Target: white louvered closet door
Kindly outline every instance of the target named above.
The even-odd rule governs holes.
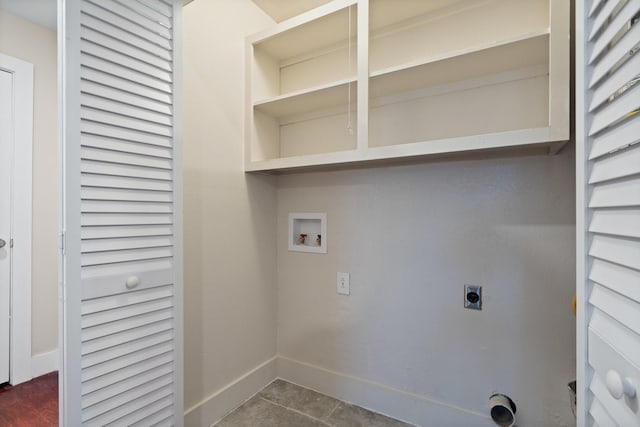
[[[577,58],[577,137],[578,323],[578,426],[627,427],[640,426],[640,408],[638,396],[640,392],[640,49],[640,0],[589,0],[576,2]]]
[[[63,137],[63,340],[61,425],[68,426],[171,426],[183,425],[182,380],[182,292],[180,112],[180,30],[181,2],[170,0],[63,0],[60,6],[60,28]]]

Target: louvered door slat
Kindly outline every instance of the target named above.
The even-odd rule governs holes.
[[[103,425],[111,427],[116,427],[129,424],[122,424],[130,417],[134,417],[138,414],[143,417],[145,416],[147,408],[155,407],[158,402],[162,402],[173,397],[169,387],[165,387],[164,389],[155,393],[145,396],[130,404],[116,410],[110,414],[98,419],[87,424],[89,426],[99,426]],[[148,425],[143,419],[143,425]],[[143,408],[141,409],[134,409],[136,408]]]
[[[171,192],[136,190],[93,187],[84,187],[81,190],[83,200],[99,200],[122,201],[138,201],[161,202],[172,202],[173,198]]]
[[[640,303],[640,286],[637,285],[640,283],[640,271],[626,268],[623,266],[597,259],[594,259],[589,273],[589,280],[607,287],[639,303]]]
[[[108,148],[97,148],[90,146],[81,148],[81,155],[84,160],[90,160],[127,165],[138,166],[162,169],[171,170],[172,166],[172,162],[170,158],[162,157],[141,153],[142,149],[137,152],[131,152],[115,150]]]
[[[82,399],[82,407],[87,408],[93,406],[109,399],[114,399],[124,394],[129,391],[143,386],[148,383],[158,380],[171,374],[172,370],[171,364],[166,364],[161,367],[131,376],[122,381],[115,383],[91,393],[86,394]]]
[[[89,226],[133,225],[166,224],[172,224],[172,214],[151,214],[147,213],[139,214],[126,214],[94,213],[84,213],[82,217],[82,226]]]
[[[590,64],[594,63],[608,46],[616,35],[622,30],[624,26],[628,24],[640,8],[640,0],[627,0],[626,4],[620,12],[616,15],[614,19],[610,21],[599,37],[595,41],[592,46],[592,52],[589,62]]]
[[[102,227],[83,227],[81,231],[81,235],[83,242],[92,239],[100,239],[124,237],[133,237],[154,236],[158,235],[169,236],[173,235],[173,229],[172,225],[152,225],[144,224],[146,225],[133,227],[129,226],[113,226],[106,229]]]
[[[170,39],[154,32],[146,29],[129,21],[108,10],[87,2],[83,7],[83,13],[87,15],[108,23],[130,34],[136,35],[139,39],[146,40],[168,50],[171,50],[171,43]]]
[[[640,316],[637,315],[640,310],[638,303],[627,298],[606,288],[595,285],[589,300],[590,304],[617,320],[621,324],[625,326],[640,336]]]
[[[594,38],[598,31],[600,31],[605,23],[610,17],[613,11],[618,7],[622,0],[611,0],[606,2],[594,18],[593,22],[593,26],[589,36],[589,40],[592,40]]]
[[[112,63],[111,67],[105,69],[105,71],[115,74],[114,69],[123,67],[132,70],[136,70],[136,73],[129,73],[130,76],[143,74],[149,78],[143,81],[145,84],[153,79],[166,83],[171,83],[171,72],[164,70],[165,63],[162,59],[130,46],[123,43],[119,43],[114,39],[109,38],[88,28],[83,28],[83,37],[82,52],[90,56],[101,58],[105,61]],[[114,44],[120,44],[119,48],[123,50],[114,51],[106,47]],[[91,66],[95,63],[91,62],[86,65]]]
[[[590,131],[590,135],[593,135],[612,125],[616,124],[619,120],[623,120],[629,113],[640,107],[638,100],[640,96],[640,86],[636,85],[626,93],[621,96],[617,102],[604,105],[598,113],[593,117],[592,124]]]
[[[613,347],[617,353],[636,366],[640,366],[640,341],[637,340],[637,334],[627,328],[621,327],[616,320],[611,317],[601,310],[594,310],[589,329],[601,337],[606,337],[609,346]]]
[[[97,57],[87,52],[83,52],[82,57],[81,77],[85,80],[103,84],[106,86],[117,88],[126,93],[131,93],[154,99],[166,103],[171,103],[171,97],[170,96],[172,88],[171,84],[148,75],[112,62],[105,58]]]
[[[592,18],[595,16],[594,15],[602,4],[602,3],[606,1],[607,0],[593,0],[591,5],[588,10],[588,17]]]
[[[594,186],[591,199],[589,206],[593,208],[602,207],[614,207],[635,206],[640,205],[640,177],[634,177],[627,180],[613,182]]]
[[[133,47],[128,47],[123,43],[121,47],[128,49],[123,53],[105,47],[115,42],[107,37],[86,28],[83,32],[85,37],[81,50],[89,57],[100,58],[104,68],[98,68],[98,70],[135,81],[161,90],[168,89],[171,82],[171,72],[164,70],[166,64],[164,60]],[[86,67],[96,67],[99,61],[88,61]]]
[[[120,28],[104,21],[96,18],[88,14],[84,14],[82,20],[82,24],[90,29],[103,34],[120,42],[134,46],[138,49],[143,50],[146,54],[150,54],[156,57],[164,59],[166,61],[160,61],[156,58],[152,58],[153,64],[167,71],[171,71],[170,61],[171,57],[170,51],[166,45],[164,47],[157,44],[144,37],[140,37],[137,33],[124,31]],[[165,44],[169,44],[167,40]]]
[[[163,298],[135,304],[114,308],[113,309],[96,313],[88,314],[83,315],[81,326],[84,328],[94,327],[100,325],[104,325],[108,323],[120,321],[124,319],[128,319],[134,316],[139,316],[145,313],[150,313],[162,310],[172,308],[172,298]]]
[[[167,258],[171,258],[173,254],[171,247],[161,247],[159,248],[147,248],[111,251],[88,253],[82,255],[81,260],[82,266],[96,266],[108,264],[127,263],[139,261]]]
[[[142,17],[146,18],[149,22],[158,23],[163,26],[167,28],[171,28],[172,22],[171,18],[159,12],[156,8],[148,6],[139,2],[135,1],[119,0],[115,0],[119,3],[123,5],[131,11],[137,14]]]
[[[174,424],[173,414],[170,405],[171,397],[166,397],[160,399],[141,410],[134,412],[118,421],[125,425],[138,426],[153,426],[155,427],[156,423],[164,422],[169,423],[165,425],[173,426]]]
[[[83,200],[81,207],[81,211],[84,213],[161,213],[172,213],[172,203],[139,202],[121,202],[117,205],[108,201],[94,200]]]
[[[164,93],[171,93],[172,89],[171,82],[166,80],[167,73],[133,58],[127,56],[116,54],[109,50],[100,46],[85,42],[83,45],[82,57],[83,61],[82,68],[82,76],[88,80],[99,82],[104,78],[113,77],[130,83],[124,83],[123,90],[135,93],[137,88],[144,89],[144,87],[152,89],[146,96],[149,97],[159,96],[157,92]]]
[[[167,375],[158,379],[131,390],[126,393],[107,400],[104,400],[97,404],[83,409],[83,422],[87,422],[91,421],[95,425],[103,425],[114,422],[135,411],[141,401],[145,406],[154,401],[171,393],[171,376]]]
[[[67,231],[65,254],[65,283],[69,283],[65,303],[66,343],[71,347],[65,360],[65,402],[62,425],[117,426],[166,424],[180,426],[183,422],[181,363],[182,352],[181,261],[181,195],[174,190],[182,188],[179,159],[179,106],[175,105],[179,89],[180,23],[181,2],[121,0],[64,0],[64,53],[65,153],[65,224]]]
[[[593,138],[591,151],[590,160],[594,160],[603,155],[617,151],[640,141],[640,120],[629,120],[610,130],[605,133],[598,135]],[[640,39],[640,31],[638,35]]]
[[[640,209],[631,209],[627,210],[602,210],[594,211],[589,231],[593,233],[607,234],[640,238]]]
[[[92,108],[89,106],[84,106],[81,110],[81,118],[90,121],[112,126],[134,130],[151,134],[170,137],[171,135],[171,126],[159,124],[141,119],[126,116],[115,113]]]
[[[170,26],[163,25],[159,22],[147,19],[137,19],[133,16],[132,11],[121,4],[113,0],[87,0],[84,5],[91,4],[103,7],[103,8],[111,13],[119,16],[128,21],[134,23],[135,27],[141,27],[142,30],[148,30],[154,33],[162,36],[168,39],[172,39],[173,37]]]
[[[109,349],[108,353],[117,347],[133,343],[146,337],[164,333],[168,331],[172,331],[172,322],[169,320],[127,330],[117,335],[110,335],[89,341],[83,343],[81,349],[82,355],[87,357],[91,360],[96,360],[102,357],[100,353],[103,350]],[[130,351],[124,350],[122,354],[128,354],[140,350],[136,348]],[[106,357],[101,363],[112,358]],[[90,363],[86,363],[86,366],[90,366]]]
[[[147,165],[160,168],[171,169],[171,159],[172,153],[170,147],[164,145],[152,144],[128,140],[116,139],[109,137],[91,134],[84,134],[81,139],[81,143],[82,147],[90,147],[105,150],[134,154],[138,154],[144,156],[141,158],[154,157],[158,157],[168,160],[161,164]],[[95,160],[105,161],[109,161],[102,158],[95,158]],[[105,153],[100,151],[98,155]]]
[[[577,282],[578,306],[578,426],[640,426],[640,412],[636,398],[618,395],[613,387],[617,378],[640,384],[640,21],[640,0],[589,0],[576,3],[576,102],[578,233]]]
[[[83,362],[82,367],[85,368],[107,362],[106,361],[127,355],[148,347],[171,341],[173,338],[173,330],[171,329],[152,335],[147,335],[140,339],[126,342],[109,348],[108,351],[102,351],[88,354],[83,357]]]
[[[90,94],[102,98],[116,101],[123,104],[137,107],[153,111],[167,115],[171,115],[171,108],[169,104],[160,103],[156,100],[140,96],[134,93],[130,93],[102,84],[88,80],[83,80],[81,84],[81,89],[82,93]]]
[[[604,54],[603,58],[593,66],[593,70],[589,87],[593,87],[602,80],[601,79],[610,73],[614,66],[632,51],[638,38],[640,31],[640,27],[634,26],[619,42]]]
[[[107,126],[103,124],[89,121],[83,121],[81,124],[81,129],[84,135],[101,136],[99,137],[111,138],[145,144],[156,145],[164,147],[171,147],[171,138],[159,135],[155,135],[139,131],[135,129],[129,129]]]
[[[167,126],[171,126],[171,117],[166,114],[158,113],[149,109],[132,106],[128,104],[92,95],[93,94],[82,94],[81,101],[83,105],[93,109],[119,114],[149,122]]]
[[[590,108],[589,110],[591,111],[600,106],[618,91],[622,88],[638,74],[638,70],[640,70],[640,56],[634,56],[633,58],[626,62],[610,76],[608,76],[607,80],[595,90],[594,90]]]
[[[616,179],[640,174],[640,144],[617,155],[601,159],[594,164],[590,177],[589,183],[594,184],[604,181]]]
[[[595,258],[605,260],[627,267],[634,269],[640,269],[640,243],[637,239],[623,238],[618,238],[599,235],[593,235],[589,255]]]
[[[148,301],[171,297],[173,294],[173,289],[169,286],[164,287],[157,287],[116,295],[108,299],[103,298],[89,299],[86,300],[82,307],[82,315],[88,315],[110,310],[119,307],[142,303]]]
[[[171,8],[165,3],[161,1],[149,0],[137,0],[138,2],[143,4],[149,7],[154,8],[157,12],[169,17],[171,16]]]
[[[106,374],[85,380],[82,384],[82,396],[104,388],[116,383],[123,378],[128,378],[141,373],[163,367],[164,366],[173,364],[173,353],[169,352],[165,352],[158,355],[142,359],[139,363],[130,365],[124,368],[120,371],[108,372]]]
[[[111,372],[115,372],[126,367],[158,355],[173,351],[171,343],[165,344],[158,345],[146,348],[142,351],[136,352],[122,358],[114,359],[96,366],[89,367],[83,370],[83,381],[101,376]],[[83,343],[84,342],[99,338],[108,334],[115,334],[127,331],[136,328],[169,319],[173,316],[171,310],[163,310],[137,316],[131,321],[126,324],[122,323],[115,325],[101,325],[83,329],[82,336]]]
[[[149,178],[161,181],[172,181],[172,176],[171,171],[167,169],[162,169],[150,167],[145,167],[123,164],[118,164],[107,162],[86,160],[82,166],[82,172],[96,175],[117,177],[134,178]]]
[[[81,186],[92,187],[123,189],[128,189],[145,190],[171,192],[172,188],[171,181],[156,179],[151,179],[141,178],[122,176],[104,175],[92,173],[82,173],[81,178]]]
[[[82,252],[86,253],[106,251],[114,251],[130,249],[158,247],[166,247],[171,246],[172,241],[170,236],[151,236],[149,237],[125,238],[93,240],[84,241],[82,245]]]

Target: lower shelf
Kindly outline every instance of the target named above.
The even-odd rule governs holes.
[[[245,172],[285,173],[354,167],[415,161],[425,158],[430,158],[469,153],[500,151],[522,151],[527,153],[534,152],[538,154],[555,154],[566,144],[567,139],[557,139],[549,127],[539,127],[512,131],[426,141],[376,147],[359,150],[353,150],[273,159],[246,163]]]

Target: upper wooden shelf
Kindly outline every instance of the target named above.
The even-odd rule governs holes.
[[[333,48],[346,44],[349,39],[349,26],[350,6],[357,4],[358,0],[337,0],[278,24],[272,28],[249,37],[249,41],[258,49],[276,60],[281,61],[302,56],[319,51]],[[357,11],[351,10],[352,23],[351,30],[354,35],[357,30],[356,23]]]

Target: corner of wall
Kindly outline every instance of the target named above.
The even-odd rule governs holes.
[[[31,358],[31,377],[34,378],[39,377],[39,376],[59,370],[59,354],[58,350],[53,350],[51,351],[34,355]]]
[[[354,376],[305,363],[285,357],[280,356],[277,360],[277,373],[279,378],[336,398],[415,425],[435,425],[441,427],[454,427],[465,426],[488,427],[493,425],[487,415],[471,411],[391,387]]]
[[[213,425],[227,414],[235,409],[277,378],[276,371],[276,357],[273,357],[206,397],[200,402],[185,411],[184,425],[188,427],[199,427]]]

